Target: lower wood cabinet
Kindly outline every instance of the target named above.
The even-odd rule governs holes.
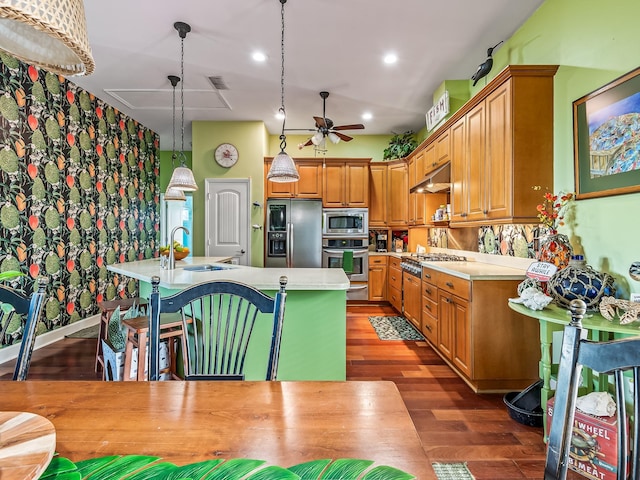
[[[374,256],[370,255],[368,263],[368,299],[371,301],[383,301],[387,300],[387,286],[388,278],[387,256],[380,255]]]
[[[421,305],[421,329],[428,341],[440,355],[475,392],[500,392],[523,389],[538,379],[538,364],[540,359],[538,322],[525,320],[508,307],[508,298],[513,296],[521,280],[469,280],[427,267],[423,267]]]
[[[436,345],[438,341],[439,330],[438,313],[438,301],[437,274],[434,270],[423,268],[422,275],[421,302],[421,330],[423,334],[431,344]]]
[[[387,299],[398,312],[402,312],[402,271],[400,265],[400,258],[393,257],[389,257],[388,262],[388,285]]]
[[[421,278],[406,271],[403,271],[403,311],[404,317],[413,323],[415,327],[419,330],[421,329]]]

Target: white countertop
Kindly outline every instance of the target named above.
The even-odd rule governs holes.
[[[350,285],[349,279],[342,269],[314,268],[261,268],[227,264],[222,262],[230,261],[228,257],[190,257],[176,262],[176,268],[172,270],[161,269],[159,259],[154,259],[108,265],[107,269],[113,272],[150,283],[152,275],[160,277],[160,286],[173,289],[181,289],[199,283],[212,280],[230,280],[248,284],[262,290],[279,290],[279,277],[283,275],[288,277],[287,290],[347,290]],[[229,267],[225,270],[196,272],[184,270],[185,266],[211,264]]]
[[[431,248],[429,252],[444,253],[449,253],[464,256],[470,261],[431,261],[421,262],[421,265],[468,280],[524,280],[528,265],[536,260],[493,255],[482,254],[475,252]],[[373,256],[381,255],[399,258],[410,256],[412,253],[404,252],[400,253],[392,252],[368,252]]]
[[[454,276],[469,280],[524,280],[526,271],[522,269],[514,268],[474,261],[461,262],[455,261],[442,261],[438,262],[422,262],[422,265]]]

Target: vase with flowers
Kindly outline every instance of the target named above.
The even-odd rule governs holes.
[[[568,265],[573,252],[569,239],[566,235],[558,233],[558,227],[564,225],[563,219],[570,201],[574,198],[574,193],[567,193],[553,194],[547,191],[544,196],[543,203],[537,206],[538,216],[541,224],[548,229],[548,233],[542,240],[539,247],[537,259],[540,261],[552,263],[561,269]]]

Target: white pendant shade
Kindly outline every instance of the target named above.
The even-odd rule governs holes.
[[[340,139],[335,133],[331,132],[328,135],[328,137],[333,144],[335,144],[339,143]]]
[[[184,191],[196,191],[198,187],[194,178],[193,172],[185,166],[181,166],[174,169],[171,179],[167,188],[173,188]]]
[[[186,197],[183,190],[181,190],[174,188],[167,188],[167,189],[164,196],[164,200],[167,201],[186,201]]]
[[[293,159],[283,150],[274,158],[271,167],[267,175],[267,180],[274,182],[281,183],[294,182],[299,180],[299,175],[296,169]]]
[[[64,75],[90,75],[95,67],[88,41],[83,0],[0,0],[0,44],[1,48],[22,61],[45,69],[51,72]]]

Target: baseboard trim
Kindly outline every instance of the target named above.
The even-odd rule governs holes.
[[[88,327],[99,324],[100,318],[100,314],[95,315],[78,321],[66,326],[58,328],[44,334],[37,336],[35,341],[34,350],[44,347],[62,339],[67,335],[71,334]],[[17,358],[19,350],[19,344],[15,344],[0,349],[0,364]]]

